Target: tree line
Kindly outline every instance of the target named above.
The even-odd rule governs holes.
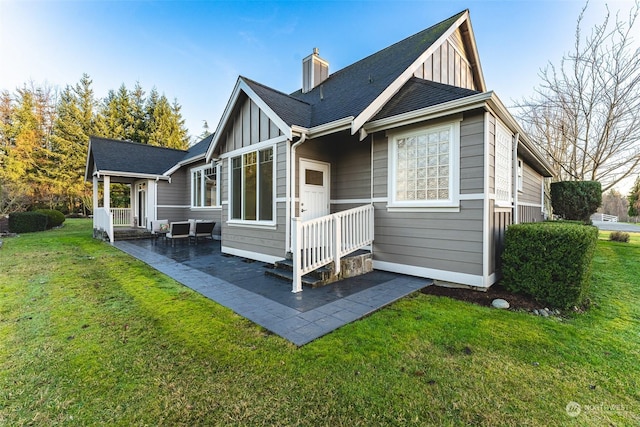
[[[89,213],[92,208],[91,185],[84,181],[84,176],[88,146],[90,136],[98,136],[178,149],[187,149],[189,144],[188,132],[181,114],[181,107],[177,100],[171,102],[154,88],[147,95],[138,82],[131,91],[123,83],[118,90],[110,90],[104,99],[96,99],[89,76],[85,73],[77,84],[69,85],[60,91],[47,86],[25,85],[12,93],[6,90],[0,92],[0,213],[5,213],[41,207],[60,210],[65,213]]]

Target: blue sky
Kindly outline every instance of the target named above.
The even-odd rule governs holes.
[[[170,99],[177,98],[191,135],[201,134],[204,119],[215,129],[239,74],[288,93],[301,87],[301,60],[317,46],[322,57],[330,62],[330,71],[336,71],[370,54],[432,25],[469,7],[487,87],[496,92],[506,104],[531,95],[539,82],[538,71],[550,61],[558,63],[564,52],[572,47],[576,19],[585,2],[576,0],[554,1],[488,1],[484,0],[450,1],[279,1],[275,2],[175,1],[27,1],[0,0],[0,89],[14,90],[28,81],[60,87],[76,83],[84,72],[91,76],[96,96],[101,98],[124,83],[130,89],[138,80],[148,92],[154,86]],[[592,0],[586,19],[588,27],[601,20],[605,11],[604,0]],[[608,1],[611,9],[628,11],[632,3],[628,1]]]

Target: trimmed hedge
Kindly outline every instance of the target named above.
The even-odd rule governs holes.
[[[602,197],[601,184],[596,181],[562,181],[551,183],[550,187],[551,191],[551,200],[554,213],[564,219],[571,220],[578,220],[586,223],[591,224],[590,216],[597,211],[598,207],[602,204]]]
[[[591,272],[591,262],[597,245],[598,231],[597,227],[558,222],[542,222],[510,225],[505,233],[505,248],[502,256],[503,286],[513,292],[522,292],[530,295],[540,302],[555,308],[568,308],[583,303],[589,287]]]
[[[54,227],[57,227],[63,224],[65,220],[65,217],[63,213],[57,210],[51,209],[38,209],[34,212],[42,213],[48,217],[48,221],[47,228],[50,229]]]
[[[47,229],[48,220],[48,216],[42,213],[36,212],[17,212],[9,215],[9,231],[15,233],[25,233],[43,231]]]

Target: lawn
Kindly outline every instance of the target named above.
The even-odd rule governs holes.
[[[563,319],[538,317],[529,314],[491,309],[449,299],[417,293],[300,348],[190,290],[109,245],[91,238],[90,221],[68,219],[63,229],[6,238],[0,252],[0,425],[123,425],[296,425],[365,426],[378,425],[575,426],[640,425],[640,235],[634,235],[629,245],[600,239],[594,266],[591,309],[584,313],[568,313]]]

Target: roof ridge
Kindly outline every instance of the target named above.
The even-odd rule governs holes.
[[[296,101],[305,104],[309,106],[311,106],[311,104],[295,97],[290,94],[285,93],[277,89],[275,89],[271,87],[261,83],[242,75],[240,75],[240,78],[244,80],[262,87],[271,91],[279,94]]]
[[[374,52],[367,56],[342,68],[331,74],[325,79],[323,83],[335,76],[341,74],[376,55],[389,50],[406,41],[427,32],[449,20],[456,20],[470,9],[467,8],[431,26],[406,37],[392,44]],[[301,93],[301,89],[294,91],[291,95]],[[312,89],[312,91],[319,87],[319,85]]]

